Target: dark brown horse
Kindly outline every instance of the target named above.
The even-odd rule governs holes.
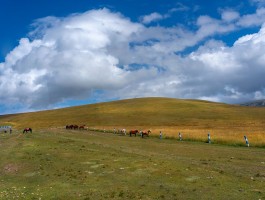
[[[151,130],[146,130],[148,131],[141,131],[141,135],[143,139],[144,136],[145,135],[149,137],[149,135],[151,132]]]
[[[130,130],[130,136],[131,138],[132,134],[134,134],[136,138],[137,133],[139,133],[139,131],[137,130]]]
[[[66,125],[66,129],[73,129],[73,126],[75,125]]]
[[[32,129],[30,128],[25,128],[23,131],[24,134],[26,132],[27,134],[28,130],[31,134],[32,133]]]
[[[78,129],[79,128],[78,125],[73,125],[73,129]]]

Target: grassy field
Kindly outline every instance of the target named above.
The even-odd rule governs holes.
[[[265,108],[248,107],[194,100],[187,100],[164,98],[141,98],[137,99],[132,99],[87,105],[54,110],[29,113],[8,115],[0,116],[0,125],[12,125],[14,129],[22,131],[24,127],[31,127],[35,130],[39,130],[47,128],[65,127],[65,125],[70,124],[85,125],[91,128],[105,130],[109,130],[126,128],[127,130],[134,129],[152,129],[152,135],[158,135],[161,130],[166,137],[178,137],[178,132],[182,133],[183,139],[197,141],[206,141],[209,131],[213,142],[218,144],[241,145],[245,145],[244,136],[245,134],[248,138],[251,146],[265,147]]]
[[[181,142],[174,139],[161,140],[156,137],[147,138],[123,136],[108,133],[85,131],[77,131],[61,129],[45,129],[26,134],[15,131],[11,134],[0,134],[0,171],[1,175],[0,184],[0,199],[60,199],[64,200],[71,199],[201,199],[265,199],[265,153],[263,148],[257,148],[237,147],[197,142]]]

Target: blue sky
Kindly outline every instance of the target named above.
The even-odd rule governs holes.
[[[38,1],[28,0],[0,0],[0,15],[1,30],[0,35],[0,114],[14,113],[57,108],[68,106],[130,98],[156,96],[163,97],[201,99],[229,103],[237,103],[265,98],[265,83],[264,79],[265,71],[265,0],[251,0],[241,1],[233,0],[215,1],[207,0],[193,1],[183,0],[177,1],[169,0],[143,1],[127,0],[120,1],[116,0],[101,1],[85,0],[42,0]]]

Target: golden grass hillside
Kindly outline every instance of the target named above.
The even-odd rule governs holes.
[[[20,114],[6,115],[0,117],[0,125],[11,125],[16,129],[21,129],[25,127],[31,127],[35,129],[62,127],[68,124],[87,125],[85,126],[101,129],[113,130],[114,126],[117,129],[121,128],[132,129],[151,129],[153,134],[158,134],[160,130],[168,137],[176,137],[178,132],[182,132],[183,138],[198,140],[205,140],[208,132],[210,132],[213,140],[224,143],[242,143],[244,134],[248,136],[250,141],[259,146],[265,144],[265,108],[247,107],[195,100],[184,100],[169,98],[138,98],[130,99],[72,107],[60,109]]]

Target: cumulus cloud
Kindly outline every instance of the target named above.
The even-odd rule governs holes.
[[[175,7],[174,7],[169,10],[168,11],[167,13],[163,14],[157,13],[159,12],[154,12],[150,14],[142,16],[139,18],[140,22],[147,25],[148,24],[153,23],[151,22],[156,22],[171,17],[172,14],[176,12],[181,12],[188,11],[189,9],[188,7],[183,4],[179,3],[177,3],[176,2]]]
[[[223,42],[212,38],[217,34],[228,33],[244,25],[239,23],[244,17],[233,11],[223,11],[219,20],[208,16],[200,16],[196,22],[197,30],[190,30],[182,26],[168,27],[147,27],[141,23],[132,21],[121,14],[112,12],[106,8],[73,15],[63,18],[49,17],[34,21],[34,30],[29,34],[29,38],[22,38],[18,46],[6,56],[5,62],[0,63],[0,94],[0,104],[20,105],[24,110],[53,108],[61,103],[71,100],[93,98],[114,99],[150,96],[163,96],[181,98],[195,98],[227,102],[237,102],[265,96],[265,82],[262,76],[265,72],[265,58],[263,53],[265,49],[265,30],[264,25],[257,33],[241,37],[230,47]],[[182,54],[187,48],[199,45],[193,52]],[[262,16],[262,9],[250,16]]]
[[[229,22],[237,20],[240,16],[241,15],[237,12],[232,10],[224,10],[221,14],[222,20],[223,20],[227,22]]]
[[[134,24],[124,17],[117,13],[111,13],[109,10],[103,9],[95,11],[95,10],[80,14],[73,15],[62,19],[56,19],[56,24],[52,18],[41,19],[41,26],[34,31],[34,35],[38,35],[37,39],[31,41],[26,38],[21,39],[19,45],[11,52],[6,57],[5,63],[2,63],[1,70],[3,74],[0,85],[1,91],[8,90],[8,94],[5,93],[1,100],[3,103],[5,98],[11,97],[18,102],[22,100],[25,104],[35,108],[48,106],[53,104],[75,96],[81,98],[89,95],[91,89],[97,90],[110,88],[115,89],[122,87],[127,81],[127,77],[131,73],[118,67],[119,62],[119,58],[113,56],[108,48],[113,44],[122,44],[139,31],[143,27],[139,24]]]
[[[257,8],[256,13],[252,14],[248,14],[243,16],[238,20],[237,24],[238,26],[247,27],[251,27],[261,25],[265,22],[265,8],[263,7],[258,9]]]
[[[168,16],[163,16],[160,14],[156,12],[155,12],[153,13],[152,13],[148,15],[142,16],[140,19],[143,24],[148,24],[155,21],[158,21],[165,18],[166,17]]]

